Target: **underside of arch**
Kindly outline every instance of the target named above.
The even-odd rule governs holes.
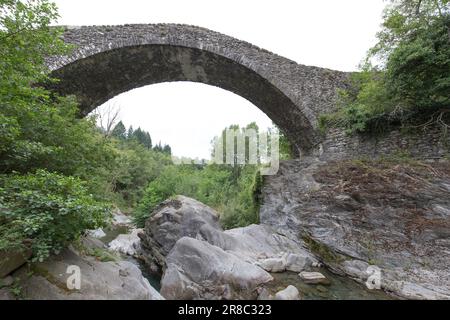
[[[98,53],[75,61],[61,68],[54,71],[52,75],[60,80],[51,88],[64,95],[75,95],[79,101],[82,115],[86,115],[98,106],[119,94],[133,89],[148,85],[165,82],[186,81],[198,82],[219,87],[232,92],[250,101],[261,110],[281,129],[300,152],[309,153],[317,140],[317,133],[310,122],[301,111],[285,94],[263,77],[256,72],[235,61],[214,53],[200,49],[178,46],[157,44],[159,45],[146,45],[130,46]]]

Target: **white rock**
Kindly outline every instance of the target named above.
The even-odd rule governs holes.
[[[95,230],[90,230],[88,231],[88,235],[94,238],[100,239],[101,238],[105,237],[106,235],[106,233],[100,228]]]
[[[322,274],[319,272],[304,272],[306,271],[298,273],[300,277],[305,283],[310,284],[329,284],[329,282],[327,278]]]
[[[288,286],[288,287],[283,290],[280,291],[275,294],[275,300],[300,300],[300,296],[299,292],[297,288],[291,285]]]
[[[286,256],[286,270],[294,272],[300,272],[304,270],[307,267],[311,265],[316,262],[313,262],[309,255],[297,254],[296,254],[291,253]]]
[[[120,210],[116,210],[113,214],[113,219],[112,224],[116,226],[123,226],[130,225],[132,222],[130,218],[122,213]]]
[[[286,261],[282,258],[267,258],[269,259],[264,259],[257,262],[257,265],[269,272],[274,272],[274,273],[286,271]]]
[[[118,252],[132,256],[134,256],[138,254],[140,250],[140,238],[138,237],[138,233],[142,232],[142,229],[133,229],[130,234],[121,234],[115,239],[108,244],[110,250]]]

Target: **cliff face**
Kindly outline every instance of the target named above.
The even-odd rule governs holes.
[[[335,272],[348,275],[364,283],[370,275],[369,264],[381,269],[381,288],[407,298],[450,299],[450,162],[446,160],[438,163],[426,163],[410,160],[395,160],[323,162],[316,159],[308,158],[283,162],[278,175],[266,178],[263,194],[263,203],[260,214],[261,222],[302,241],[321,261]]]

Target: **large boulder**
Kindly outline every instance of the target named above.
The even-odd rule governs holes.
[[[19,269],[13,276],[20,279],[21,294],[25,299],[42,300],[158,300],[162,298],[156,290],[150,286],[149,282],[143,277],[139,268],[130,262],[124,261],[114,261],[102,262],[95,259],[94,257],[84,256],[72,249],[66,249],[57,256],[51,258],[47,261]],[[73,271],[68,267],[75,267],[80,269],[80,290],[70,290],[67,285],[67,279],[73,275]]]
[[[228,230],[224,232],[208,225],[203,225],[200,230],[199,235],[203,239],[212,244],[248,262],[259,265],[267,271],[272,272],[278,272],[287,271],[299,272],[312,266],[313,263],[317,263],[317,259],[304,248],[302,244],[277,233],[271,227],[260,225],[252,225],[245,227]]]
[[[251,264],[224,250],[207,242],[187,237],[184,237],[178,240],[168,256],[166,261],[167,267],[164,273],[161,284],[161,294],[167,299],[256,299],[258,295],[258,290],[262,284],[269,282],[273,279],[271,275],[258,266]]]
[[[31,256],[31,250],[13,251],[4,251],[0,250],[0,279],[6,276],[26,263]]]
[[[150,218],[146,221],[144,231],[139,234],[143,251],[147,262],[154,271],[163,270],[165,266],[165,258],[178,240],[183,237],[196,237],[201,227],[206,224],[216,229],[220,230],[219,217],[218,213],[211,208],[193,199],[183,196],[178,196],[174,198],[167,200],[162,203],[155,209]]]

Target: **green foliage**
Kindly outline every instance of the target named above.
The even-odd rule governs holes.
[[[198,167],[193,165],[172,165],[166,167],[157,178],[150,183],[147,188],[137,210],[134,214],[134,219],[137,225],[142,226],[157,205],[163,201],[175,195],[179,194],[191,197],[213,207],[218,207],[222,202],[224,198],[227,198],[230,183],[231,171],[227,168],[215,165]]]
[[[113,165],[109,168],[107,173],[105,174],[108,180],[109,190],[111,193],[111,197],[117,204],[123,208],[131,208],[135,206],[142,196],[144,190],[152,180],[156,179],[164,168],[171,163],[170,157],[166,154],[147,149],[146,147],[134,140],[121,140],[119,141],[113,141],[115,144],[115,157]]]
[[[67,53],[69,48],[60,40],[60,30],[49,26],[57,16],[55,6],[46,0],[23,1],[0,0],[0,112],[0,250],[32,250],[34,260],[42,261],[52,253],[57,252],[87,229],[96,228],[103,225],[108,215],[108,206],[98,199],[105,195],[102,188],[107,180],[108,167],[114,162],[113,145],[100,134],[91,119],[77,119],[77,106],[73,98],[56,96],[37,84],[53,81],[44,62],[46,56]]]
[[[233,161],[233,165],[208,164],[196,165],[172,165],[166,166],[159,176],[149,184],[139,204],[138,208],[134,213],[134,220],[138,226],[142,227],[155,208],[163,201],[175,195],[183,195],[191,197],[216,209],[221,215],[221,223],[226,228],[242,227],[250,224],[257,223],[259,219],[258,214],[260,201],[259,197],[262,181],[260,170],[263,161],[260,154],[255,155],[257,164],[250,164],[249,157],[249,144],[253,143],[259,150],[259,129],[256,123],[251,123],[242,129],[237,125],[232,125],[227,128],[236,130],[234,137],[234,148],[228,156]],[[245,159],[241,159],[237,149],[236,138],[240,135],[244,135],[246,129],[255,129],[255,135],[239,136],[245,138]],[[226,129],[223,129],[222,134],[224,149],[219,151],[218,136],[212,140],[213,158],[215,157],[215,152],[221,152],[224,161],[228,155],[225,147],[227,143]],[[281,133],[280,142],[280,159],[290,158],[292,149],[286,137]]]
[[[0,177],[0,250],[20,249],[31,248],[35,260],[42,261],[52,253],[57,252],[77,237],[86,229],[95,229],[103,226],[109,214],[109,207],[103,203],[99,202],[91,195],[83,182],[76,178],[59,175],[42,170],[38,170],[35,174],[24,175],[14,174]]]
[[[127,132],[125,127],[122,121],[119,121],[119,122],[114,128],[111,133],[111,136],[115,138],[120,140],[124,140],[127,139]]]
[[[247,225],[259,223],[259,214],[258,216],[260,201],[259,195],[261,190],[262,179],[257,166],[247,165],[241,172],[237,185],[232,185],[230,197],[224,201],[218,209],[221,214],[221,223],[224,228],[228,229],[247,226]]]
[[[448,0],[415,0],[392,1],[385,11],[383,27],[378,36],[379,41],[375,47],[371,49],[361,72],[352,76],[352,89],[340,92],[340,107],[338,113],[322,115],[319,121],[322,128],[333,126],[344,127],[348,133],[385,131],[387,126],[392,125],[412,126],[417,127],[424,123],[436,123],[446,130],[450,119],[450,6]],[[373,65],[370,61],[377,61],[379,65]]]
[[[5,104],[24,105],[24,101],[37,102],[48,99],[48,93],[41,88],[29,85],[33,83],[41,83],[48,80],[48,71],[44,63],[44,57],[56,54],[61,54],[67,52],[68,48],[59,37],[61,31],[56,28],[51,28],[50,23],[56,20],[58,16],[55,5],[46,0],[21,1],[17,0],[0,0],[0,94],[2,98],[1,103],[2,108]]]
[[[132,130],[132,127],[130,127],[129,134],[127,135],[127,139],[131,140],[135,140],[139,143],[146,147],[148,149],[152,149],[152,141],[149,133],[139,128],[136,130]]]
[[[259,194],[261,183],[261,179],[258,166],[246,165],[241,168],[237,177],[235,168],[231,166],[210,164],[201,166],[189,165],[167,166],[156,179],[149,184],[137,209],[134,213],[134,220],[137,225],[142,227],[147,219],[158,204],[171,197],[179,194],[194,198],[218,210],[221,215],[221,222],[225,228],[244,226],[258,222]]]

